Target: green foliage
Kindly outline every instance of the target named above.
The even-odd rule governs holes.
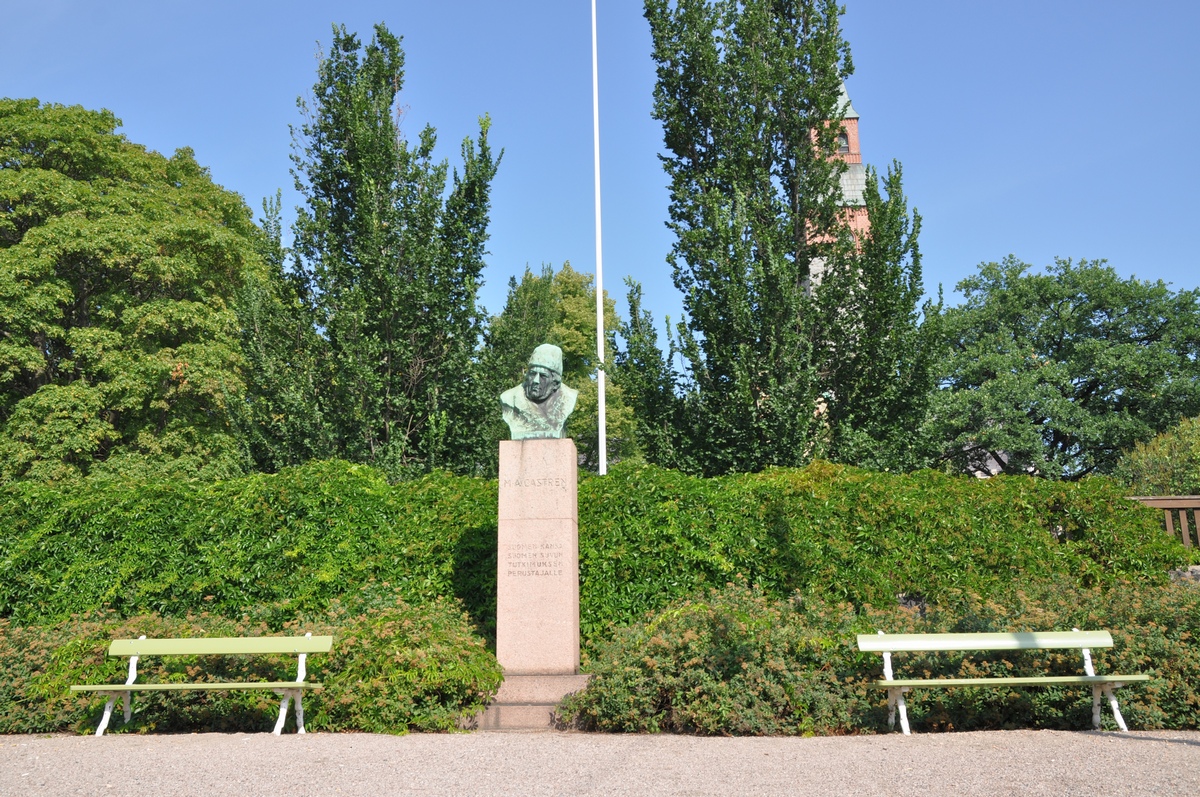
[[[324,359],[327,353],[313,323],[313,316],[303,299],[304,289],[298,274],[284,270],[287,253],[282,244],[281,202],[279,192],[273,200],[264,200],[262,226],[265,233],[262,246],[266,270],[247,280],[238,294],[235,305],[241,326],[241,349],[245,362],[246,393],[233,415],[248,456],[256,469],[274,472],[282,468],[333,456],[336,446],[333,430],[320,405],[325,385],[322,375],[329,366]]]
[[[335,635],[335,646],[329,657],[321,699],[312,703],[311,729],[395,733],[409,730],[449,732],[488,706],[502,679],[501,668],[482,637],[477,636],[459,603],[439,597],[413,608],[396,599],[384,589],[364,600],[336,604],[323,625],[317,617],[315,628]]]
[[[886,691],[867,686],[882,675],[881,656],[857,651],[857,633],[924,633],[1050,630],[1077,628],[1112,630],[1115,648],[1092,651],[1098,673],[1149,673],[1153,680],[1120,690],[1122,712],[1132,728],[1200,728],[1200,655],[1194,641],[1200,622],[1200,590],[1184,585],[1147,586],[1122,583],[1100,590],[1052,580],[1023,591],[1012,588],[987,601],[958,592],[941,605],[920,612],[893,604],[884,609],[837,604],[819,596],[779,600],[737,584],[680,603],[621,630],[600,646],[586,667],[593,674],[587,690],[567,698],[559,708],[560,719],[583,729],[622,732],[681,732],[711,735],[778,735],[874,732],[886,730]],[[1091,694],[1087,687],[917,689],[907,696],[909,718],[915,730],[1026,728],[1084,729],[1091,726]],[[895,654],[893,665],[899,677],[963,677],[1082,674],[1082,659],[1078,651],[963,652]]]
[[[809,468],[705,479],[632,463],[617,463],[606,478],[584,478],[580,485],[581,625],[588,645],[651,611],[741,577],[772,595],[831,596],[856,603],[886,604],[902,592],[938,600],[961,589],[990,597],[1015,581],[1036,582],[1061,575],[1080,585],[1110,585],[1121,579],[1161,584],[1170,568],[1186,564],[1185,549],[1162,531],[1160,513],[1126,499],[1124,486],[1101,477],[1070,484],[1015,476],[979,481],[925,471],[910,475],[880,474],[817,462]],[[365,584],[387,582],[402,599],[419,605],[441,595],[457,596],[485,636],[494,633],[497,495],[495,482],[440,473],[390,486],[381,470],[334,461],[210,484],[127,485],[89,482],[64,491],[33,484],[10,485],[0,497],[0,614],[22,624],[61,621],[73,614],[109,608],[124,616],[154,612],[174,616],[204,611],[235,618],[257,605],[273,607],[260,618],[277,628],[299,613],[322,611]]]
[[[939,393],[934,414],[934,435],[946,445],[945,456],[957,470],[978,467],[989,455],[1009,473],[1035,472],[1043,477],[1077,479],[1089,473],[1112,473],[1122,452],[1200,411],[1200,290],[1172,292],[1164,283],[1121,278],[1103,262],[1059,260],[1043,274],[1027,273],[1031,267],[1010,257],[999,263],[982,264],[979,274],[958,284],[967,301],[945,313],[946,332],[952,350],[943,369],[946,389]]]
[[[653,318],[649,312],[642,309],[642,286],[634,280],[626,278],[629,319],[620,329],[626,347],[615,354],[614,382],[620,386],[633,413],[635,439],[640,454],[651,464],[693,472],[700,470],[684,456],[688,443],[684,433],[688,426],[684,403],[679,394],[680,380],[670,364],[670,357],[676,353],[673,345],[665,352],[660,348]]]
[[[1200,495],[1200,417],[1186,419],[1146,443],[1140,442],[1121,458],[1115,475],[1127,483],[1135,495]]]
[[[224,477],[241,472],[243,458],[229,415],[243,388],[243,365],[237,341],[237,318],[229,305],[240,285],[260,269],[260,236],[241,198],[215,185],[187,148],[168,159],[134,144],[115,132],[120,123],[112,114],[25,100],[0,100],[0,479],[69,480],[88,474],[179,479]]]
[[[437,133],[427,126],[412,144],[402,137],[397,121],[405,58],[398,39],[380,24],[366,47],[343,27],[335,27],[330,52],[319,63],[311,110],[301,101],[307,120],[295,134],[294,175],[306,202],[294,226],[299,294],[310,310],[312,327],[321,333],[320,409],[330,426],[339,456],[385,468],[393,477],[442,467],[474,473],[490,455],[475,422],[487,400],[476,367],[483,318],[476,301],[488,233],[491,183],[499,162],[488,145],[489,118],[481,117],[478,139],[462,142],[462,174],[433,159]]]
[[[410,730],[449,731],[487,705],[502,679],[499,666],[481,638],[473,634],[461,609],[451,601],[438,599],[415,608],[383,593],[285,624],[285,633],[331,633],[335,639],[332,653],[308,656],[308,680],[324,683],[324,689],[305,694],[306,726],[309,730],[403,733]],[[138,637],[261,636],[273,633],[266,622],[247,616],[234,620],[205,613],[177,619],[148,614],[121,619],[111,612],[76,616],[54,626],[17,626],[0,619],[0,733],[92,732],[98,721],[105,697],[69,692],[71,684],[124,682],[128,659],[105,656],[111,639]],[[135,693],[132,723],[113,720],[111,731],[231,731],[260,732],[271,728],[278,714],[278,697],[267,691]],[[295,677],[295,656],[143,657],[138,663],[140,682],[276,681]]]
[[[924,423],[937,382],[942,338],[941,301],[920,303],[923,292],[918,241],[921,220],[915,209],[910,215],[903,191],[901,165],[894,162],[881,182],[874,169],[867,168],[864,199],[869,228],[845,256],[831,258],[815,292],[816,306],[811,322],[820,378],[823,431],[817,449],[832,461],[880,470],[911,471],[934,463],[937,445],[914,434]]]
[[[759,470],[768,465],[797,465],[807,460],[818,425],[813,423],[817,369],[805,322],[811,316],[810,271],[816,259],[830,257],[842,238],[839,177],[846,167],[836,156],[836,137],[845,108],[839,97],[842,80],[852,72],[848,48],[839,29],[839,7],[831,0],[812,0],[789,4],[719,0],[646,0],[644,10],[650,25],[657,68],[654,115],[663,125],[667,154],[663,160],[671,188],[670,223],[677,240],[669,257],[677,287],[683,292],[688,326],[680,325],[682,353],[687,357],[696,390],[687,410],[695,462],[706,474]]]
[[[504,311],[489,322],[485,367],[492,382],[490,392],[494,397],[521,381],[527,368],[528,358],[538,344],[551,343],[561,347],[564,357],[563,383],[580,391],[576,408],[568,422],[568,434],[575,439],[584,465],[594,470],[598,464],[599,452],[596,335],[596,299],[593,276],[576,272],[567,261],[558,272],[546,265],[537,276],[527,268],[520,282],[511,277]],[[609,458],[616,460],[634,451],[634,419],[620,382],[608,380],[606,390],[606,417]],[[604,292],[606,365],[615,359],[615,336],[621,325],[614,303]],[[493,415],[491,449],[495,449],[496,441],[508,438],[508,431],[497,410]]]
[[[688,600],[635,626],[624,628],[597,650],[588,668],[593,674],[587,689],[565,699],[558,712],[561,719],[587,730],[626,732],[674,732],[710,735],[790,735],[846,731],[851,727],[855,702],[846,698],[843,681],[863,681],[850,667],[857,663],[845,650],[845,639],[853,639],[855,615],[846,605],[821,610],[820,624],[812,623],[791,604],[774,600],[757,590],[733,586],[699,600]]]
[[[1167,570],[1187,562],[1184,548],[1164,534],[1159,513],[1127,500],[1121,484],[1101,478],[1065,483],[1019,477],[973,480],[926,471],[905,475],[875,473],[818,462],[802,470],[774,469],[758,474],[702,479],[651,467],[620,464],[604,479],[587,479],[580,484],[581,621],[586,639],[602,638],[607,623],[628,624],[649,611],[741,577],[775,595],[831,596],[851,602],[885,604],[900,594],[919,594],[933,601],[963,588],[988,597],[1015,581],[1036,581],[1062,575],[1081,585],[1110,584],[1121,578],[1154,583],[1165,582]]]
[[[671,182],[670,224],[677,238],[669,257],[677,287],[684,293],[685,321],[669,354],[683,354],[689,370],[685,381],[676,381],[646,329],[653,325],[631,293],[630,366],[623,375],[646,417],[639,429],[649,461],[711,475],[802,465],[817,457],[874,468],[910,470],[930,464],[929,446],[911,433],[923,423],[937,378],[941,303],[921,306],[920,217],[908,209],[898,163],[882,179],[869,169],[863,198],[871,229],[855,241],[840,182],[847,163],[837,156],[837,138],[848,106],[841,83],[853,70],[839,26],[840,7],[830,0],[778,4],[761,0],[645,0],[658,65],[654,115],[664,125],[665,167]]]
[[[390,583],[399,597],[421,604],[439,595],[459,595],[475,617],[494,616],[495,576],[496,495],[494,482],[436,474],[390,487],[381,471],[342,462],[327,462],[216,483],[131,486],[120,483],[87,483],[65,493],[32,483],[9,487],[0,504],[6,532],[0,539],[0,570],[8,580],[0,588],[0,616],[11,616],[19,623],[60,621],[73,614],[109,607],[124,616],[154,612],[175,616],[204,611],[236,618],[257,605],[273,607],[263,619],[276,627],[299,612],[326,610],[334,600],[374,581]]]

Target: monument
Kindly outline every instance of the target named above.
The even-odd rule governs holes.
[[[562,697],[586,686],[587,676],[578,674],[580,652],[578,552],[577,452],[573,441],[565,436],[565,424],[576,403],[578,392],[562,384],[562,351],[556,345],[539,345],[531,355],[523,383],[501,394],[501,409],[513,439],[500,442],[496,653],[505,677],[494,702],[479,719],[482,729],[550,729],[553,708]]]

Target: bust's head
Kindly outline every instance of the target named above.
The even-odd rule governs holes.
[[[556,393],[561,386],[562,364],[562,350],[553,344],[542,344],[536,348],[530,358],[523,385],[526,398],[535,403],[543,403]]]

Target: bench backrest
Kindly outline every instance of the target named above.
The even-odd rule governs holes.
[[[282,654],[297,654],[328,653],[332,646],[332,636],[318,636],[237,638],[138,639],[126,639],[114,640],[110,645],[108,656],[182,655]]]
[[[930,634],[858,634],[858,647],[862,652],[910,652],[984,650],[995,650],[1110,648],[1114,645],[1109,631],[1071,631],[1067,632],[964,633]]]

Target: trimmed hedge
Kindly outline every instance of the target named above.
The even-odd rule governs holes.
[[[651,467],[618,467],[608,477],[588,479],[580,488],[581,602],[585,637],[603,637],[604,623],[628,624],[673,601],[740,578],[782,598],[794,592],[884,606],[902,595],[934,601],[959,590],[989,596],[1012,585],[1063,576],[1082,586],[1113,584],[1123,579],[1163,584],[1168,570],[1187,561],[1187,551],[1163,532],[1161,514],[1126,499],[1122,485],[1100,477],[1073,483],[1012,476],[978,480],[925,471],[907,475],[873,472],[819,462],[802,469],[772,469],[762,473],[703,479]]]
[[[780,601],[756,589],[732,585],[654,615],[599,644],[587,667],[594,675],[587,689],[565,699],[558,712],[562,723],[587,730],[619,732],[678,732],[708,735],[798,735],[886,731],[886,692],[867,685],[881,676],[881,656],[857,651],[856,634],[883,630],[896,633],[1020,631],[1079,628],[1112,630],[1115,648],[1092,652],[1099,673],[1146,672],[1154,678],[1119,691],[1123,714],[1132,728],[1200,728],[1200,649],[1195,643],[1200,624],[1200,590],[1186,585],[1149,586],[1122,584],[1105,589],[1076,587],[1062,582],[1009,592],[986,601],[963,595],[948,596],[946,604],[920,611],[893,605],[881,609],[808,598]],[[913,690],[907,697],[910,721],[915,730],[1030,728],[1081,729],[1091,728],[1091,689],[1065,686],[1015,689],[973,688]],[[1082,674],[1082,661],[1078,651],[896,654],[896,671],[922,677],[982,677],[990,675]],[[1116,727],[1106,711],[1105,727]]]
[[[804,469],[707,479],[622,462],[605,477],[585,477],[580,484],[581,618],[586,645],[652,611],[735,579],[758,585],[767,595],[829,596],[856,604],[886,605],[902,594],[934,601],[961,590],[990,597],[1014,582],[1030,584],[1060,577],[1084,587],[1131,581],[1160,585],[1169,569],[1187,563],[1186,549],[1164,535],[1159,512],[1126,500],[1122,486],[1102,477],[1071,484],[1011,476],[980,481],[926,472],[897,476],[816,462]],[[495,629],[496,481],[437,474],[393,486],[371,468],[334,461],[209,484],[83,484],[66,491],[29,483],[9,485],[0,497],[0,615],[19,625],[55,623],[77,614],[107,610],[120,617],[151,613],[175,618],[202,612],[238,619],[252,606],[268,628],[279,629],[298,614],[320,613],[366,584],[387,582],[396,595],[413,605],[455,595],[485,637]]]
[[[438,598],[417,608],[387,597],[386,590],[358,598],[352,608],[339,602],[324,614],[284,624],[285,633],[334,634],[333,652],[308,657],[309,680],[322,682],[325,689],[305,694],[306,727],[311,730],[401,733],[411,730],[450,731],[487,705],[502,680],[499,665],[455,602]],[[124,682],[128,659],[105,656],[111,639],[138,637],[263,636],[273,632],[264,621],[247,617],[235,620],[208,614],[174,618],[148,614],[122,619],[111,612],[100,612],[48,626],[14,626],[0,619],[0,733],[93,732],[102,712],[105,695],[70,693],[71,684]],[[118,732],[211,730],[256,732],[271,729],[278,714],[279,698],[268,691],[136,693],[132,723],[113,720],[112,729]],[[139,661],[139,682],[249,681],[287,680],[295,675],[295,656],[177,656],[144,658]]]

